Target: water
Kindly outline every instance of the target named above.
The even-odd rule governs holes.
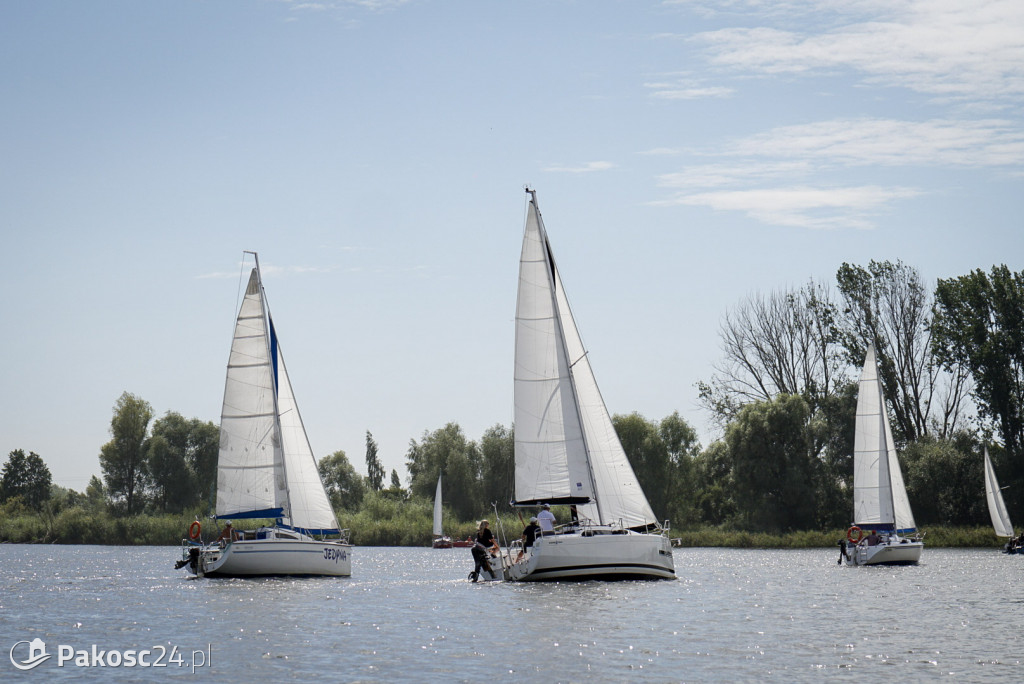
[[[343,682],[491,682],[752,681],[770,677],[785,681],[818,681],[827,678],[913,680],[949,678],[959,681],[1020,681],[1022,656],[1020,579],[1024,558],[989,550],[926,549],[918,567],[838,567],[838,550],[676,549],[677,581],[526,584],[466,582],[471,563],[469,551],[355,547],[352,578],[188,579],[184,571],[173,571],[177,548],[1,545],[0,556],[0,677],[3,681],[98,680],[166,681],[170,676],[203,681],[277,682],[298,676]],[[149,663],[176,647],[184,662],[163,668],[75,666],[72,659],[57,667],[59,644],[78,651],[149,651]],[[52,657],[29,673],[16,671],[9,655],[14,644],[39,637]],[[192,672],[193,651],[210,659]],[[28,659],[27,643],[14,650],[18,660]]]

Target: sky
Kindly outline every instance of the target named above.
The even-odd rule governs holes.
[[[512,424],[513,321],[527,185],[535,189],[556,258],[603,396],[612,414],[639,413],[654,421],[678,411],[708,443],[718,435],[694,388],[721,359],[721,318],[748,297],[833,279],[840,265],[902,259],[929,283],[1001,264],[1024,271],[1024,4],[1017,0],[763,0],[521,0],[516,3],[440,0],[0,2],[0,454],[17,449],[39,453],[59,485],[83,491],[98,467],[116,400],[126,391],[149,401],[157,418],[169,411],[218,423],[228,353],[244,275],[243,250],[258,251],[267,295],[312,447],[319,458],[340,449],[365,474],[365,432],[373,433],[383,465],[403,477],[409,442],[454,421],[475,441],[491,426]]]

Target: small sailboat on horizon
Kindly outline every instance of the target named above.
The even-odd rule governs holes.
[[[436,549],[457,548],[470,548],[473,544],[472,540],[454,540],[443,532],[442,476],[439,474],[435,495],[433,515],[432,548]]]
[[[1022,549],[1016,542],[1014,531],[989,455],[987,447],[984,447],[984,469],[987,504],[994,530],[996,536],[1008,538],[1004,548],[1005,553],[1014,554],[1021,553]]]
[[[672,579],[676,577],[667,526],[657,521],[617,436],[599,389],[568,302],[533,190],[527,188],[528,204],[521,256],[516,316],[514,383],[515,467],[514,507],[568,504],[574,512],[573,521],[540,536],[519,556],[516,541],[502,557],[506,578],[515,581],[582,579]]]
[[[859,383],[854,446],[854,521],[841,545],[847,563],[853,565],[898,564],[918,563],[924,546],[916,528],[894,444],[876,359],[874,345],[869,345]]]
[[[255,261],[237,317],[227,371],[221,419],[215,519],[228,521],[221,540],[207,544],[185,539],[182,559],[176,567],[185,567],[198,576],[318,575],[325,576],[350,576],[352,547],[338,522],[323,485],[295,399],[277,334],[267,306],[257,254],[251,251]],[[273,519],[276,524],[245,532],[232,531],[230,520]],[[189,536],[200,537],[201,526],[196,520]]]

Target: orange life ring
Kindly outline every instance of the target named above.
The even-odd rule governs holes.
[[[854,525],[849,528],[847,532],[847,538],[850,543],[855,544],[859,543],[863,537],[863,531],[858,526]],[[854,538],[854,533],[856,533],[856,538]]]
[[[199,538],[201,533],[201,525],[198,521],[194,521],[190,526],[189,530],[189,534],[190,538],[194,540]]]

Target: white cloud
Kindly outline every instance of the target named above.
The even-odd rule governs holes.
[[[817,34],[766,27],[724,29],[700,34],[694,38],[708,46],[711,64],[731,69],[764,74],[804,74],[849,68],[862,74],[865,81],[878,85],[905,87],[915,91],[955,100],[981,98],[993,101],[1019,101],[1024,95],[1024,3],[1019,0],[978,0],[968,3],[952,0],[894,0],[890,3],[871,5],[873,19],[844,24]],[[806,3],[813,9],[823,3]],[[854,11],[864,11],[853,4]]]
[[[606,161],[593,161],[580,166],[550,166],[543,169],[544,171],[549,172],[582,173],[598,171],[603,171],[611,169],[615,167],[613,163]]]
[[[743,212],[755,220],[774,225],[819,229],[857,228],[862,229],[871,228],[870,214],[897,200],[916,196],[922,193],[914,188],[867,186],[831,188],[797,187],[789,187],[711,192],[681,195],[673,199],[654,203],[659,206],[680,205],[703,206],[718,210]]]

